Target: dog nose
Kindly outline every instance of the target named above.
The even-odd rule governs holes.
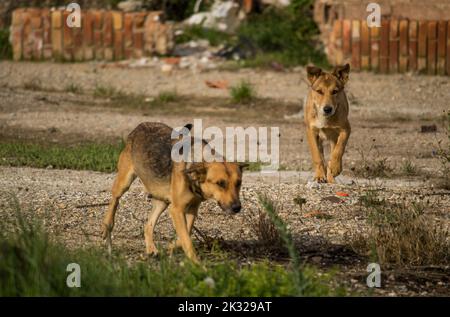
[[[324,113],[329,114],[331,113],[333,109],[332,108],[331,106],[325,106],[323,109]]]
[[[233,203],[231,207],[232,211],[235,213],[236,213],[240,212],[241,208],[241,204],[239,203]]]

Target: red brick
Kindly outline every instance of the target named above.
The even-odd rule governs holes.
[[[447,23],[447,44],[446,65],[447,75],[450,75],[450,23]]]
[[[355,70],[360,70],[361,66],[361,52],[360,31],[360,22],[359,20],[355,20],[353,21],[352,22],[352,60],[351,58],[352,64],[352,68]]]
[[[397,20],[391,20],[390,23],[390,27],[389,40],[390,38],[389,47],[389,71],[392,72],[397,72],[398,70],[399,45],[399,24]]]
[[[57,28],[61,28],[63,23],[62,22],[62,12],[59,10],[55,10],[51,12],[51,16],[52,22],[51,20],[52,27],[53,29]]]
[[[44,45],[48,45],[51,44],[51,22],[50,11],[48,10],[43,10],[42,14],[43,32],[43,39]]]
[[[402,20],[399,24],[399,71],[402,72],[406,72],[408,68],[408,21],[406,20]]]
[[[123,26],[123,13],[120,11],[113,11],[112,14],[113,24],[113,28],[115,31],[118,30],[122,30]]]
[[[427,60],[427,70],[428,74],[432,75],[436,74],[437,51],[437,22],[435,21],[429,21],[428,26],[428,31],[427,35],[428,39]]]
[[[83,44],[89,46],[93,44],[93,29],[94,25],[95,15],[93,11],[89,10],[90,11],[87,11],[84,17],[83,24]]]
[[[426,69],[427,41],[427,32],[428,34],[427,25],[427,21],[419,21],[418,42],[418,71],[421,72],[425,71]]]
[[[73,59],[73,30],[66,23],[68,15],[71,13],[67,11],[64,11],[63,14],[63,57],[65,60],[69,60],[69,61]]]
[[[20,26],[14,26],[12,29],[12,39],[13,59],[16,61],[22,59],[22,47],[23,49],[22,40],[23,40],[22,27]]]
[[[134,14],[132,13],[126,13],[124,16],[124,29],[123,33],[124,51],[124,56],[127,60],[128,59],[133,57],[133,20]]]
[[[417,21],[410,21],[409,24],[408,33],[409,37],[408,50],[408,69],[414,71],[416,71],[418,67],[417,62],[417,56],[418,52],[417,48],[418,44],[417,42],[418,40],[418,25]]]
[[[33,61],[34,60],[39,60],[42,58],[43,40],[43,32],[41,29],[37,29],[32,31],[31,35],[30,44],[32,48],[32,53],[31,53]]]
[[[100,30],[94,30],[94,40],[95,54],[95,58],[99,60],[99,59],[103,59],[104,55],[104,52],[102,42],[102,31]]]
[[[143,56],[143,32],[141,31],[134,31],[133,34],[133,46],[134,48],[133,53],[133,57],[138,58],[139,58]]]
[[[22,43],[22,55],[23,59],[28,60],[32,59],[32,39],[31,41],[32,35],[31,19],[28,14],[24,14],[23,27],[22,36],[23,34]]]
[[[389,72],[389,35],[390,25],[389,20],[382,19],[381,23],[380,38],[380,72],[385,73]]]
[[[102,29],[103,27],[103,19],[104,11],[98,10],[92,10],[92,13],[94,21],[94,29]]]
[[[73,33],[73,54],[74,60],[78,61],[82,61],[83,59],[83,29],[81,28],[74,27],[73,29],[72,27]],[[81,25],[85,24],[84,23],[85,15],[86,14],[82,13],[81,18]]]
[[[172,40],[173,29],[172,24],[166,23],[162,24],[158,22],[158,28],[156,34],[155,47],[155,51],[159,54],[164,54],[162,55],[168,54],[172,47]]]
[[[117,59],[122,59],[123,57],[123,31],[117,30],[116,30],[114,35],[114,57],[117,61]]]
[[[351,20],[344,20],[343,23],[343,48],[344,60],[350,59],[349,58],[351,54]]]
[[[437,56],[438,54],[437,61],[437,73],[440,75],[445,75],[445,68],[446,46],[446,41],[447,21],[439,21],[438,28],[438,45],[437,49],[438,51]],[[450,54],[450,52],[447,53]]]
[[[103,46],[106,47],[112,47],[113,43],[113,27],[112,22],[113,24],[112,13],[110,12],[105,12],[104,16],[103,25]]]
[[[134,30],[143,28],[144,26],[145,21],[147,14],[148,13],[142,12],[138,12],[134,13],[134,19],[133,17],[134,26]]]
[[[371,46],[370,61],[370,65],[371,69],[375,71],[379,71],[380,59],[380,28],[376,27],[372,27],[371,29],[370,27],[370,40]]]
[[[25,13],[25,9],[17,9],[13,11],[12,16],[12,26],[22,26],[23,24],[23,16]]]
[[[331,36],[331,41],[330,45],[332,46],[331,52],[331,56],[330,57],[332,58],[331,62],[336,65],[340,65],[343,64],[342,38],[342,20],[335,20],[333,24],[333,30]]]

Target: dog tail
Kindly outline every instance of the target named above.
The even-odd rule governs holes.
[[[193,124],[189,123],[184,126],[184,127],[188,129],[190,132],[191,128],[192,130]]]

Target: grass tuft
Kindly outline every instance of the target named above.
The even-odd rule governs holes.
[[[376,191],[369,191],[360,199],[368,214],[367,222],[370,227],[366,236],[358,236],[354,241],[353,245],[365,254],[372,252],[375,258],[379,263],[405,267],[425,265],[448,265],[450,261],[450,242],[447,238],[449,233],[443,224],[437,223],[430,214],[426,213],[426,205],[422,203],[406,202],[392,204],[383,199],[379,198]]]
[[[247,104],[253,101],[256,97],[256,93],[253,86],[248,82],[246,81],[241,81],[240,83],[232,87],[231,86],[230,93],[231,99],[233,103],[243,104]]]

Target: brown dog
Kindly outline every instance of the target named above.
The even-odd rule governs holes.
[[[311,66],[307,67],[307,77],[311,86],[307,99],[305,111],[305,119],[307,138],[311,153],[315,171],[315,180],[319,182],[324,182],[333,183],[335,177],[341,173],[342,169],[342,159],[351,130],[348,118],[349,109],[347,97],[344,91],[344,87],[348,80],[350,69],[349,63],[345,65],[336,67],[332,73],[328,73],[317,67]],[[330,159],[325,170],[325,164],[323,148],[323,140],[329,140],[331,145]]]
[[[210,198],[215,199],[223,210],[233,213],[239,212],[241,208],[239,194],[241,183],[243,165],[237,163],[223,162],[199,162],[193,163],[173,161],[171,156],[172,146],[179,140],[171,138],[173,129],[162,123],[151,123],[147,122],[139,125],[129,134],[125,148],[120,155],[118,165],[118,173],[112,188],[112,198],[103,222],[103,236],[106,241],[110,253],[111,251],[111,234],[114,224],[114,219],[120,198],[129,188],[135,178],[139,177],[152,199],[152,208],[144,231],[147,254],[158,254],[153,239],[154,228],[162,212],[171,204],[169,212],[173,222],[178,238],[171,246],[171,250],[175,247],[181,246],[188,257],[196,263],[198,260],[190,236],[200,203]],[[185,125],[189,130],[193,125]],[[202,141],[204,147],[206,142]]]

